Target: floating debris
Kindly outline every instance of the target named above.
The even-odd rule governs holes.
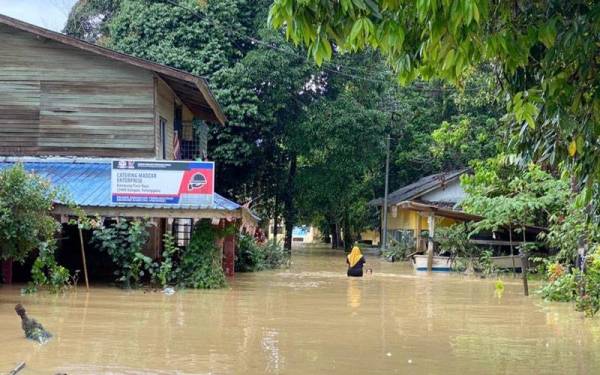
[[[26,338],[38,342],[42,344],[46,343],[52,336],[49,332],[45,330],[43,326],[34,319],[28,317],[25,308],[20,304],[16,304],[15,309],[16,313],[20,316],[23,330]]]

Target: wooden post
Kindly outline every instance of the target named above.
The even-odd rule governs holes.
[[[235,234],[232,234],[225,237],[223,245],[224,258],[223,267],[226,276],[233,277],[235,273],[234,269],[235,263]]]
[[[513,277],[514,278],[516,278],[516,272],[515,268],[516,266],[514,258],[514,252],[512,238],[512,223],[510,223],[509,226],[509,237],[510,251],[513,269],[512,267]]]
[[[521,253],[522,273],[523,284],[524,290],[524,295],[527,296],[529,295],[528,288],[527,271],[528,265],[528,261],[526,247],[526,233],[525,226],[523,226],[523,245]]]
[[[415,228],[416,226],[415,235],[415,251],[418,252],[421,250],[421,232],[422,228],[421,223],[421,216],[417,212],[416,217],[416,223]]]
[[[89,291],[89,284],[87,267],[84,243],[82,231],[80,224],[78,224],[78,228],[80,241],[82,260],[83,266],[84,276],[86,287]]]
[[[434,244],[433,240],[435,232],[435,216],[432,210],[428,217],[428,232],[429,230],[428,239],[428,246],[427,253],[428,257],[427,264],[427,268],[428,272],[431,272],[433,267]]]

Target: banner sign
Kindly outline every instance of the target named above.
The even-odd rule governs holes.
[[[183,161],[141,160],[116,160],[112,162],[111,181],[112,202],[119,204],[156,204],[212,206],[214,197],[214,162]]]

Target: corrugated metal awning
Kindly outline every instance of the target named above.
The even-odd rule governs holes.
[[[83,207],[117,207],[121,208],[132,207],[156,209],[214,210],[233,211],[240,209],[240,205],[215,193],[213,205],[134,204],[117,204],[112,202],[111,191],[111,164],[110,160],[99,162],[100,161],[88,162],[79,160],[67,161],[31,161],[21,162],[26,170],[47,179],[54,185],[64,190],[70,200],[77,205]],[[0,170],[13,166],[16,162],[3,160],[0,164]]]

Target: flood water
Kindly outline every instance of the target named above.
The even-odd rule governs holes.
[[[84,289],[62,295],[39,294],[22,296],[18,287],[0,287],[0,373],[7,373],[23,360],[27,365],[21,374],[268,374],[600,374],[600,318],[584,319],[570,304],[544,303],[537,296],[523,297],[520,283],[508,276],[504,293],[500,298],[496,295],[493,280],[470,279],[459,275],[415,274],[407,264],[381,262],[367,255],[368,266],[373,268],[374,276],[361,279],[346,278],[343,254],[322,249],[296,251],[291,269],[237,275],[227,289],[212,291],[182,291],[170,296],[158,292],[126,291],[108,287],[95,287],[87,294]],[[56,336],[47,345],[41,345],[24,339],[14,307],[17,302],[22,302],[31,314]]]

